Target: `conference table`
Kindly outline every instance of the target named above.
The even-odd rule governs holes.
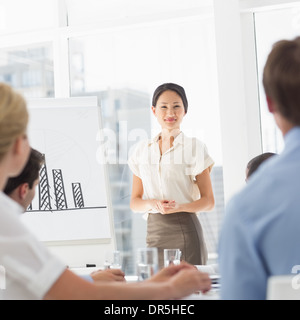
[[[220,293],[220,285],[219,281],[220,279],[219,275],[215,274],[211,274],[210,277],[212,281],[212,286],[211,290],[205,293],[199,292],[189,295],[181,299],[182,300],[219,300],[220,298],[219,291]],[[125,278],[128,283],[132,282],[136,282],[138,281],[138,277],[133,275],[129,276],[125,276]]]
[[[209,273],[209,275],[212,281],[212,286],[211,290],[205,293],[197,292],[181,299],[182,300],[219,300],[220,298],[219,294],[220,288],[220,277],[218,273],[217,272],[217,265],[206,265],[204,266],[196,265],[197,269],[201,271]],[[102,268],[97,267],[93,267],[91,268],[70,268],[72,271],[79,275],[87,275],[94,271],[101,269]],[[136,275],[125,275],[125,279],[127,283],[133,282],[137,282],[138,280],[138,276]]]

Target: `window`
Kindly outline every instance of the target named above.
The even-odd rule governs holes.
[[[210,14],[212,7],[212,0],[201,0],[199,4],[199,0],[189,0],[185,1],[179,0],[166,0],[162,1],[158,0],[143,0],[142,2],[138,0],[128,0],[124,1],[116,0],[66,0],[68,13],[68,26],[81,26],[87,24],[102,24],[102,26],[114,25],[128,21],[137,21],[144,22],[145,20],[153,20],[154,18],[161,17],[167,18],[171,15],[186,14],[193,15],[201,9],[201,12]]]
[[[215,211],[199,213],[199,218],[203,227],[210,257],[214,259],[217,248],[218,236],[221,219],[224,209],[222,164],[219,113],[217,95],[217,82],[215,54],[214,24],[212,8],[208,16],[207,7],[202,15],[178,17],[166,20],[161,18],[145,23],[132,22],[125,27],[118,24],[118,15],[114,16],[112,11],[110,18],[114,19],[116,26],[111,28],[100,28],[83,36],[69,38],[70,70],[70,87],[72,96],[89,95],[97,95],[101,104],[104,128],[109,128],[114,136],[116,144],[112,143],[109,152],[109,173],[118,249],[122,251],[125,257],[125,270],[127,274],[135,272],[134,257],[137,247],[146,247],[146,222],[142,214],[133,213],[129,208],[132,174],[127,165],[127,160],[130,149],[139,139],[150,138],[159,133],[159,127],[151,112],[151,98],[156,87],[165,82],[174,82],[180,84],[185,88],[189,102],[189,110],[183,122],[182,130],[188,135],[197,137],[206,143],[209,151],[216,163],[211,174],[216,201]],[[128,16],[131,11],[127,9]]]
[[[46,0],[42,1],[36,0],[11,0],[0,2],[0,80],[10,84],[28,97],[61,97],[91,95],[97,95],[101,104],[103,123],[104,128],[113,133],[116,143],[112,143],[109,153],[110,161],[109,172],[117,245],[117,249],[121,250],[125,256],[125,270],[127,274],[134,273],[134,260],[136,248],[146,246],[146,223],[141,214],[133,214],[129,208],[132,174],[127,167],[127,159],[131,149],[138,139],[149,138],[158,133],[159,127],[151,113],[151,99],[154,89],[163,82],[175,82],[182,85],[186,90],[189,102],[189,110],[183,122],[182,129],[187,135],[194,136],[205,142],[215,163],[211,176],[216,202],[216,206],[213,212],[199,214],[211,260],[216,256],[219,229],[224,209],[223,170],[217,79],[213,0],[163,0],[146,0],[141,4],[141,0]]]
[[[263,68],[267,58],[267,56],[271,50],[273,44],[282,39],[291,39],[300,35],[300,7],[295,5],[293,8],[278,9],[269,11],[256,12],[255,15],[256,42],[257,48],[258,74],[259,78],[260,106],[261,122],[262,132],[263,152],[267,152],[267,151],[279,153],[283,147],[283,140],[282,135],[276,125],[272,116],[268,111],[262,81]]]
[[[40,28],[45,28],[54,27],[56,19],[56,1],[50,0],[28,0],[24,1],[16,0],[2,0],[0,4],[0,35],[10,33],[23,31],[36,30]]]
[[[53,62],[52,43],[42,43],[38,44],[19,47],[5,48],[1,49],[0,56],[0,80],[9,84],[13,87],[21,92],[27,97],[54,97],[54,79]]]

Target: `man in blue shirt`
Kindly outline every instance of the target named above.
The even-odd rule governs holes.
[[[284,137],[285,147],[281,154],[266,161],[259,168],[251,177],[243,190],[232,198],[227,207],[219,242],[219,263],[221,279],[221,299],[265,299],[268,278],[273,275],[291,274],[293,267],[300,265],[300,149],[300,37],[290,41],[283,40],[276,43],[268,57],[263,74],[263,83],[267,99],[268,107]]]

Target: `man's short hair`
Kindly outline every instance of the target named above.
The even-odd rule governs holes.
[[[275,43],[272,50],[269,55],[264,68],[263,77],[263,83],[266,95],[268,97],[275,103],[274,107],[283,117],[293,124],[299,126],[300,124],[300,44],[300,37],[298,37],[293,40],[282,40]]]
[[[23,170],[17,177],[9,178],[5,187],[4,192],[5,194],[9,195],[20,185],[24,183],[28,183],[30,189],[32,188],[35,180],[38,179],[40,170],[45,160],[44,154],[43,154],[36,150],[32,148],[31,149],[31,150],[29,158]]]

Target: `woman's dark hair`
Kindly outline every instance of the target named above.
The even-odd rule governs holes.
[[[273,156],[277,154],[276,153],[268,152],[261,154],[255,157],[248,162],[247,167],[248,170],[247,177],[248,178],[253,174],[264,161]]]
[[[156,107],[157,101],[162,93],[168,90],[170,90],[176,92],[181,98],[184,106],[185,112],[186,113],[187,113],[188,107],[188,103],[186,95],[184,88],[179,85],[172,83],[165,83],[156,88],[156,89],[153,95],[152,102],[152,106]]]

